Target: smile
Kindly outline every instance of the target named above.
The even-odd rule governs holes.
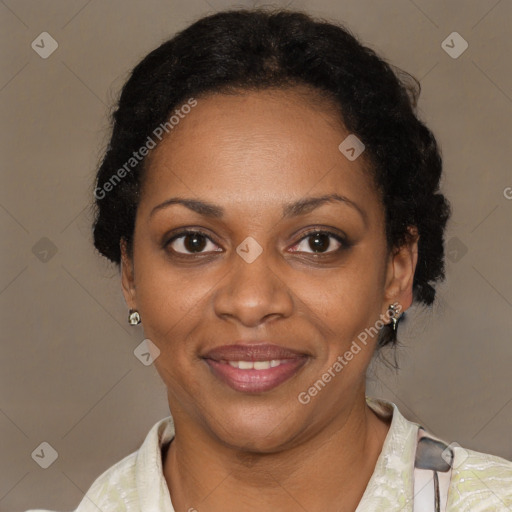
[[[257,361],[218,361],[211,359],[204,359],[214,375],[220,380],[236,391],[253,393],[270,391],[294,376],[304,365],[309,357],[297,357],[292,359]]]

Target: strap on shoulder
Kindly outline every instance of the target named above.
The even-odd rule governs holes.
[[[454,455],[452,448],[440,439],[427,432],[421,425],[418,430],[418,436],[414,470],[414,512],[445,512],[447,503],[448,492],[451,478]]]

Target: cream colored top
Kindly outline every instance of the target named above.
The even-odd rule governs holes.
[[[140,448],[109,468],[95,480],[74,512],[175,512],[163,473],[162,460],[162,446],[174,437],[174,425],[170,416],[159,421],[152,427]],[[391,425],[376,465],[356,512],[412,512],[414,499],[414,463],[419,425],[404,418],[394,403],[367,397],[367,404],[379,415],[392,418]],[[512,462],[499,457],[454,446],[455,458],[452,465],[452,476],[448,495],[447,512],[500,512],[512,511]],[[33,509],[26,512],[51,512]]]

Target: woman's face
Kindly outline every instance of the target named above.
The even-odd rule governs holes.
[[[363,170],[363,155],[350,162],[337,148],[349,134],[328,110],[330,105],[310,103],[294,89],[275,91],[248,92],[238,95],[211,95],[200,100],[150,155],[136,218],[133,261],[124,254],[122,269],[123,288],[128,305],[139,310],[146,336],[161,350],[155,364],[168,389],[169,404],[177,426],[187,424],[189,429],[201,430],[224,444],[264,452],[298,444],[344,416],[364,393],[365,372],[378,336],[359,336],[380,321],[391,303],[398,302],[405,309],[410,305],[415,256],[410,247],[393,256],[387,253],[383,206],[369,176]],[[220,359],[281,359],[274,352],[247,352],[206,355],[219,346],[269,343],[289,349],[278,366],[260,361],[256,368],[239,368]],[[336,194],[341,200],[311,200]],[[169,199],[190,200],[189,206]],[[201,234],[181,234],[185,228]]]

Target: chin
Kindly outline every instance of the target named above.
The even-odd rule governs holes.
[[[224,414],[216,425],[210,425],[215,434],[223,444],[241,451],[260,453],[273,453],[286,449],[299,434],[297,426],[301,424],[300,420],[288,411],[277,415],[273,407],[271,411],[259,412],[253,408],[245,412],[238,410],[231,416],[227,410],[223,410]]]

